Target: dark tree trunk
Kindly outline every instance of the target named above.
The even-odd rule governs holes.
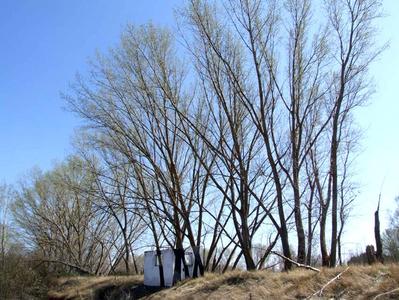
[[[200,247],[196,247],[193,249],[194,259],[194,265],[193,274],[193,278],[197,278],[198,276],[198,270],[201,277],[202,276],[204,275],[204,268],[200,254]]]
[[[126,274],[130,274],[130,267],[129,263],[130,257],[129,258],[130,251],[129,242],[127,237],[126,226],[125,224],[125,226],[122,230],[125,246],[125,255],[124,259],[125,263],[125,268]]]
[[[294,216],[297,234],[297,261],[302,264],[306,264],[306,241],[304,229],[302,220],[301,205],[301,197],[299,187],[299,164],[298,141],[298,135],[296,127],[295,114],[296,109],[294,109],[292,116],[292,125],[293,127],[291,135],[292,142],[292,152],[293,170],[292,179],[293,183],[294,205]]]
[[[234,263],[233,262],[232,270],[235,270],[242,255],[242,251],[240,251],[240,252],[236,259]]]
[[[375,212],[374,216],[375,218],[375,224],[374,229],[376,244],[376,257],[378,261],[382,263],[384,262],[383,257],[382,248],[382,244],[380,232],[380,226],[379,213],[379,209],[380,201],[379,201],[377,209]]]
[[[338,191],[337,164],[337,160],[338,142],[336,138],[336,133],[333,137],[331,152],[331,168],[330,172],[332,179],[332,197],[331,226],[331,237],[330,260],[330,267],[335,267],[336,265],[337,242],[338,228],[337,218],[338,214]],[[334,131],[337,131],[337,126],[338,125],[334,126]]]
[[[267,258],[271,252],[278,240],[279,236],[279,234],[277,234],[275,238],[268,247],[265,251],[265,252],[259,262],[257,267],[259,271],[260,270],[263,269],[265,262]]]
[[[284,256],[288,257],[286,258],[291,258],[291,253],[289,243],[288,235],[288,231],[286,221],[284,215],[284,210],[283,206],[282,199],[278,201],[278,206],[280,221],[281,226],[280,227],[280,233],[281,243],[283,251]],[[284,260],[284,270],[288,271],[292,268],[292,264],[289,260]]]
[[[338,255],[339,265],[341,266],[343,265],[342,256],[341,240],[341,234],[339,234],[337,239]]]
[[[230,261],[231,261],[237,248],[239,247],[236,245],[231,252],[225,264],[225,265],[222,270],[222,273],[225,273],[228,269],[230,265]]]
[[[136,274],[139,274],[139,272],[135,256],[133,250],[132,252],[132,258],[135,271]]]
[[[295,213],[294,213],[297,232],[298,248],[298,254],[297,261],[303,265],[306,261],[306,242],[304,230],[302,220],[301,209],[300,198],[300,194],[298,188],[296,187],[294,192],[295,196]]]
[[[160,282],[160,287],[164,287],[165,285],[164,275],[163,264],[161,250],[158,248],[156,251],[156,253],[158,261],[159,274]]]
[[[306,263],[307,265],[311,265],[312,249],[313,234],[312,230],[311,217],[311,210],[309,210],[308,215],[308,245],[306,257]]]
[[[250,271],[256,270],[256,266],[252,256],[252,247],[250,237],[249,230],[246,218],[242,216],[242,251],[245,261],[247,270]]]
[[[326,226],[327,212],[325,208],[323,206],[322,209],[320,223],[320,247],[322,259],[322,266],[327,266],[327,268],[330,264],[330,258],[327,249],[325,236]]]
[[[180,249],[174,249],[175,261],[174,271],[173,280],[173,284],[176,284],[177,282],[182,280],[181,275],[182,266],[182,262],[185,269],[185,274],[186,272],[186,268],[188,273],[188,269],[187,267],[184,263],[184,253],[185,253],[184,249],[178,248]]]

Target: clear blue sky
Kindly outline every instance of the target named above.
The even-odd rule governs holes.
[[[97,49],[104,50],[115,45],[118,41],[120,34],[127,23],[140,24],[150,21],[159,24],[173,24],[173,7],[180,1],[162,0],[141,1],[123,0],[66,0],[62,1],[46,0],[0,0],[0,181],[11,183],[35,165],[45,169],[49,168],[54,160],[61,160],[71,150],[70,139],[78,121],[69,113],[62,109],[64,104],[60,96],[60,92],[67,90],[68,85],[73,79],[77,71],[84,71],[88,58],[92,57]]]
[[[354,216],[359,217],[351,221],[352,228],[356,231],[346,238],[347,242],[364,249],[364,245],[373,243],[373,214],[378,202],[378,194],[382,191],[382,227],[387,226],[388,214],[395,208],[394,198],[399,195],[399,95],[398,91],[399,81],[399,0],[382,0],[386,17],[380,20],[378,24],[380,32],[377,42],[383,45],[384,41],[390,41],[390,46],[372,66],[370,72],[375,80],[376,93],[372,97],[370,105],[359,110],[357,114],[357,119],[364,131],[362,143],[362,151],[356,163],[358,181],[361,185],[361,191],[354,209]]]
[[[55,160],[62,160],[71,150],[70,139],[79,123],[72,115],[61,108],[64,104],[59,94],[65,90],[77,71],[84,71],[87,59],[93,55],[96,49],[104,50],[115,45],[126,23],[140,24],[150,20],[160,24],[173,24],[173,7],[183,1],[179,0],[153,0],[149,1],[117,0],[17,0],[0,0],[0,182],[13,183],[35,165],[47,170]],[[345,241],[350,248],[361,248],[368,243],[372,243],[372,218],[381,185],[384,181],[382,206],[385,218],[387,210],[392,209],[394,197],[399,194],[399,101],[398,97],[399,77],[399,0],[384,0],[384,8],[388,16],[379,22],[381,33],[379,37],[381,43],[390,39],[391,46],[372,67],[371,72],[375,79],[377,93],[373,96],[372,103],[358,112],[357,119],[365,131],[362,144],[363,150],[357,161],[358,179],[362,187],[362,191],[356,203],[354,214],[356,218],[349,224],[356,229],[346,236]]]

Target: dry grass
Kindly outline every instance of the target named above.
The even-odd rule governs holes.
[[[85,276],[81,277],[64,277],[56,279],[52,284],[52,287],[48,293],[49,299],[96,299],[98,294],[105,289],[114,288],[122,288],[143,284],[143,276],[101,276],[97,277]]]
[[[346,269],[342,267],[334,269],[323,269],[320,273],[299,269],[286,273],[278,273],[269,271],[247,272],[241,272],[237,271],[222,275],[208,274],[204,278],[182,282],[178,286],[159,292],[148,297],[148,299],[242,299],[302,299],[310,296],[321,289],[327,282]],[[326,287],[323,293],[323,298],[364,299],[372,299],[377,295],[399,287],[399,265],[352,266],[339,278]],[[388,295],[393,298],[378,298],[381,299],[399,299],[399,293]]]
[[[231,300],[238,299],[304,299],[319,291],[327,282],[346,269],[342,267],[333,269],[324,269],[319,273],[302,269],[297,269],[293,271],[280,273],[269,271],[246,272],[234,271],[222,275],[210,273],[201,278],[183,281],[173,288],[163,290],[148,296],[144,299],[227,299]],[[352,266],[339,278],[326,287],[321,298],[326,299],[334,298],[349,299],[373,299],[375,296],[399,287],[399,265],[376,265],[372,266]],[[105,277],[80,279],[76,278],[66,280],[61,278],[58,284],[58,295],[56,291],[51,292],[50,296],[57,296],[66,299],[95,299],[95,289],[101,286],[118,285],[136,285],[142,283],[142,278],[133,276],[129,277]],[[377,299],[399,299],[399,292],[396,292]],[[314,297],[311,299],[320,299],[320,297]]]

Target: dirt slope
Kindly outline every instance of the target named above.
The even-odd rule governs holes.
[[[172,288],[159,291],[145,289],[142,285],[142,278],[133,276],[119,277],[80,278],[60,279],[65,281],[63,287],[61,281],[57,284],[56,288],[49,293],[50,298],[65,299],[194,299],[300,299],[310,297],[314,299],[328,299],[332,298],[347,299],[373,299],[378,295],[377,299],[399,299],[399,265],[360,266],[342,267],[334,269],[324,269],[319,273],[307,270],[299,269],[286,273],[280,273],[269,271],[246,272],[234,271],[223,275],[215,274],[207,274],[202,278],[184,281]],[[345,271],[338,279],[334,280],[324,288],[320,296],[318,292],[331,280],[343,271]],[[72,284],[67,281],[75,280]],[[380,294],[391,292],[385,295]]]

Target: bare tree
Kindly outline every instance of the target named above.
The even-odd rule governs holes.
[[[329,263],[332,267],[336,265],[338,236],[338,215],[339,185],[338,162],[337,158],[340,150],[340,139],[339,139],[341,128],[354,108],[364,103],[370,95],[370,83],[367,79],[367,71],[370,64],[384,48],[375,48],[374,41],[375,30],[373,21],[380,16],[381,2],[377,0],[363,0],[359,1],[355,0],[332,0],[326,2],[327,9],[330,22],[332,36],[331,43],[335,43],[339,46],[338,50],[334,56],[335,61],[337,62],[333,78],[334,82],[331,92],[331,110],[333,114],[332,119],[330,141],[330,161],[327,202],[331,201],[332,208],[331,213],[332,228],[331,235],[331,243],[329,259]]]
[[[363,103],[370,94],[367,84],[367,68],[381,50],[373,46],[373,19],[379,17],[379,0],[327,0],[323,7],[312,6],[310,1],[287,0],[282,4],[277,1],[245,0],[227,0],[220,3],[203,0],[190,0],[182,11],[183,20],[182,35],[184,49],[178,48],[170,32],[153,26],[128,27],[121,40],[121,45],[105,56],[98,56],[86,78],[78,77],[67,100],[72,110],[88,122],[87,133],[94,146],[115,154],[113,181],[129,188],[130,199],[136,199],[138,209],[146,212],[143,220],[152,231],[155,247],[158,252],[163,242],[176,249],[176,280],[180,280],[181,263],[188,272],[184,259],[184,248],[188,244],[194,251],[200,274],[207,268],[214,269],[228,252],[227,262],[237,266],[243,257],[248,270],[252,270],[263,263],[272,249],[267,247],[262,257],[254,260],[253,239],[266,230],[280,240],[285,261],[285,269],[291,269],[290,227],[297,238],[297,261],[301,264],[311,261],[314,236],[319,223],[320,247],[324,265],[336,266],[337,250],[353,196],[350,192],[353,186],[348,177],[352,151],[350,122],[353,109]],[[331,215],[331,246],[328,254],[326,238],[327,222]],[[125,198],[125,192],[104,190],[103,197],[115,196]],[[200,244],[209,248],[204,264],[199,254]],[[332,47],[339,44],[339,52]],[[315,11],[321,16],[314,19]],[[304,223],[305,210],[308,224]]]
[[[156,190],[155,199],[142,198],[150,201],[152,212],[161,213],[163,219],[167,221],[166,228],[173,231],[174,239],[173,244],[176,249],[177,263],[184,262],[184,240],[186,237],[190,246],[194,251],[196,259],[195,263],[203,275],[203,265],[198,251],[201,240],[202,217],[207,181],[203,176],[203,169],[196,156],[192,159],[192,150],[178,134],[181,123],[176,111],[170,109],[172,102],[181,112],[185,110],[187,100],[182,90],[185,73],[180,62],[175,58],[172,40],[169,31],[156,29],[152,26],[145,26],[136,29],[130,26],[122,39],[121,47],[112,52],[109,59],[100,58],[87,82],[78,79],[74,88],[74,97],[67,98],[72,108],[87,120],[92,125],[93,131],[112,136],[107,146],[121,154],[128,163],[139,166],[140,171],[145,179],[141,184],[151,184]],[[176,263],[176,273],[180,271]],[[96,139],[94,132],[92,138]]]
[[[248,190],[265,215],[269,217],[280,232],[284,245],[285,253],[289,255],[288,235],[284,213],[281,181],[272,150],[273,145],[269,137],[269,128],[265,129],[266,114],[263,114],[263,123],[257,117],[256,95],[260,95],[260,110],[265,113],[266,105],[272,104],[266,104],[270,91],[269,83],[262,80],[260,69],[257,70],[258,79],[258,92],[250,90],[250,85],[246,83],[251,79],[251,73],[244,62],[245,47],[239,43],[240,37],[235,40],[231,38],[235,34],[229,28],[217,20],[218,7],[214,7],[203,1],[191,1],[185,14],[194,34],[194,42],[188,42],[199,46],[192,52],[201,81],[206,84],[206,95],[214,107],[220,107],[214,114],[222,112],[226,125],[220,122],[216,123],[224,127],[215,132],[221,132],[221,139],[223,143],[223,134],[231,136],[233,144],[229,147],[223,145],[223,148],[234,152],[231,160],[235,157],[240,165],[240,153],[250,158],[249,163],[257,158],[251,158],[252,147],[256,147],[254,153],[259,154],[261,149],[259,147],[260,138],[265,139],[268,152],[267,158],[272,161],[270,170],[268,165],[260,160],[258,165],[263,167],[257,175],[253,175],[255,180],[265,180],[264,191],[257,191],[252,187],[246,185],[253,181],[243,178],[244,172],[237,176],[243,179],[241,185]],[[270,212],[273,200],[266,204],[264,202],[270,189],[269,172],[273,175],[274,181],[280,193],[277,198],[279,205],[280,226]],[[247,141],[249,148],[248,155],[242,150],[247,151],[237,129],[244,120],[245,128],[251,129],[245,135],[252,134],[253,140]],[[248,269],[256,267],[249,256],[250,250],[245,250],[243,254],[247,262]],[[250,49],[254,55],[254,64],[258,65],[256,49]],[[250,39],[255,29],[248,26],[247,33]],[[274,21],[271,15],[266,20],[271,23],[265,24],[272,26]],[[236,9],[235,3],[229,2],[232,12]],[[247,171],[243,170],[244,163],[234,172]],[[250,14],[247,20],[251,26],[251,18],[256,17]],[[236,20],[237,24],[243,25],[242,20]],[[240,115],[246,116],[238,123]],[[214,99],[210,98],[213,92]],[[246,198],[240,197],[240,201]]]
[[[91,174],[84,171],[81,161],[72,158],[67,164],[61,165],[54,170],[45,174],[36,173],[31,177],[32,183],[22,185],[17,196],[14,209],[14,219],[24,233],[29,244],[41,252],[41,260],[53,264],[57,264],[78,272],[94,274],[107,273],[107,252],[111,250],[109,240],[114,225],[107,221],[107,216],[97,216],[93,203],[96,199],[80,191],[89,189],[94,183]]]

